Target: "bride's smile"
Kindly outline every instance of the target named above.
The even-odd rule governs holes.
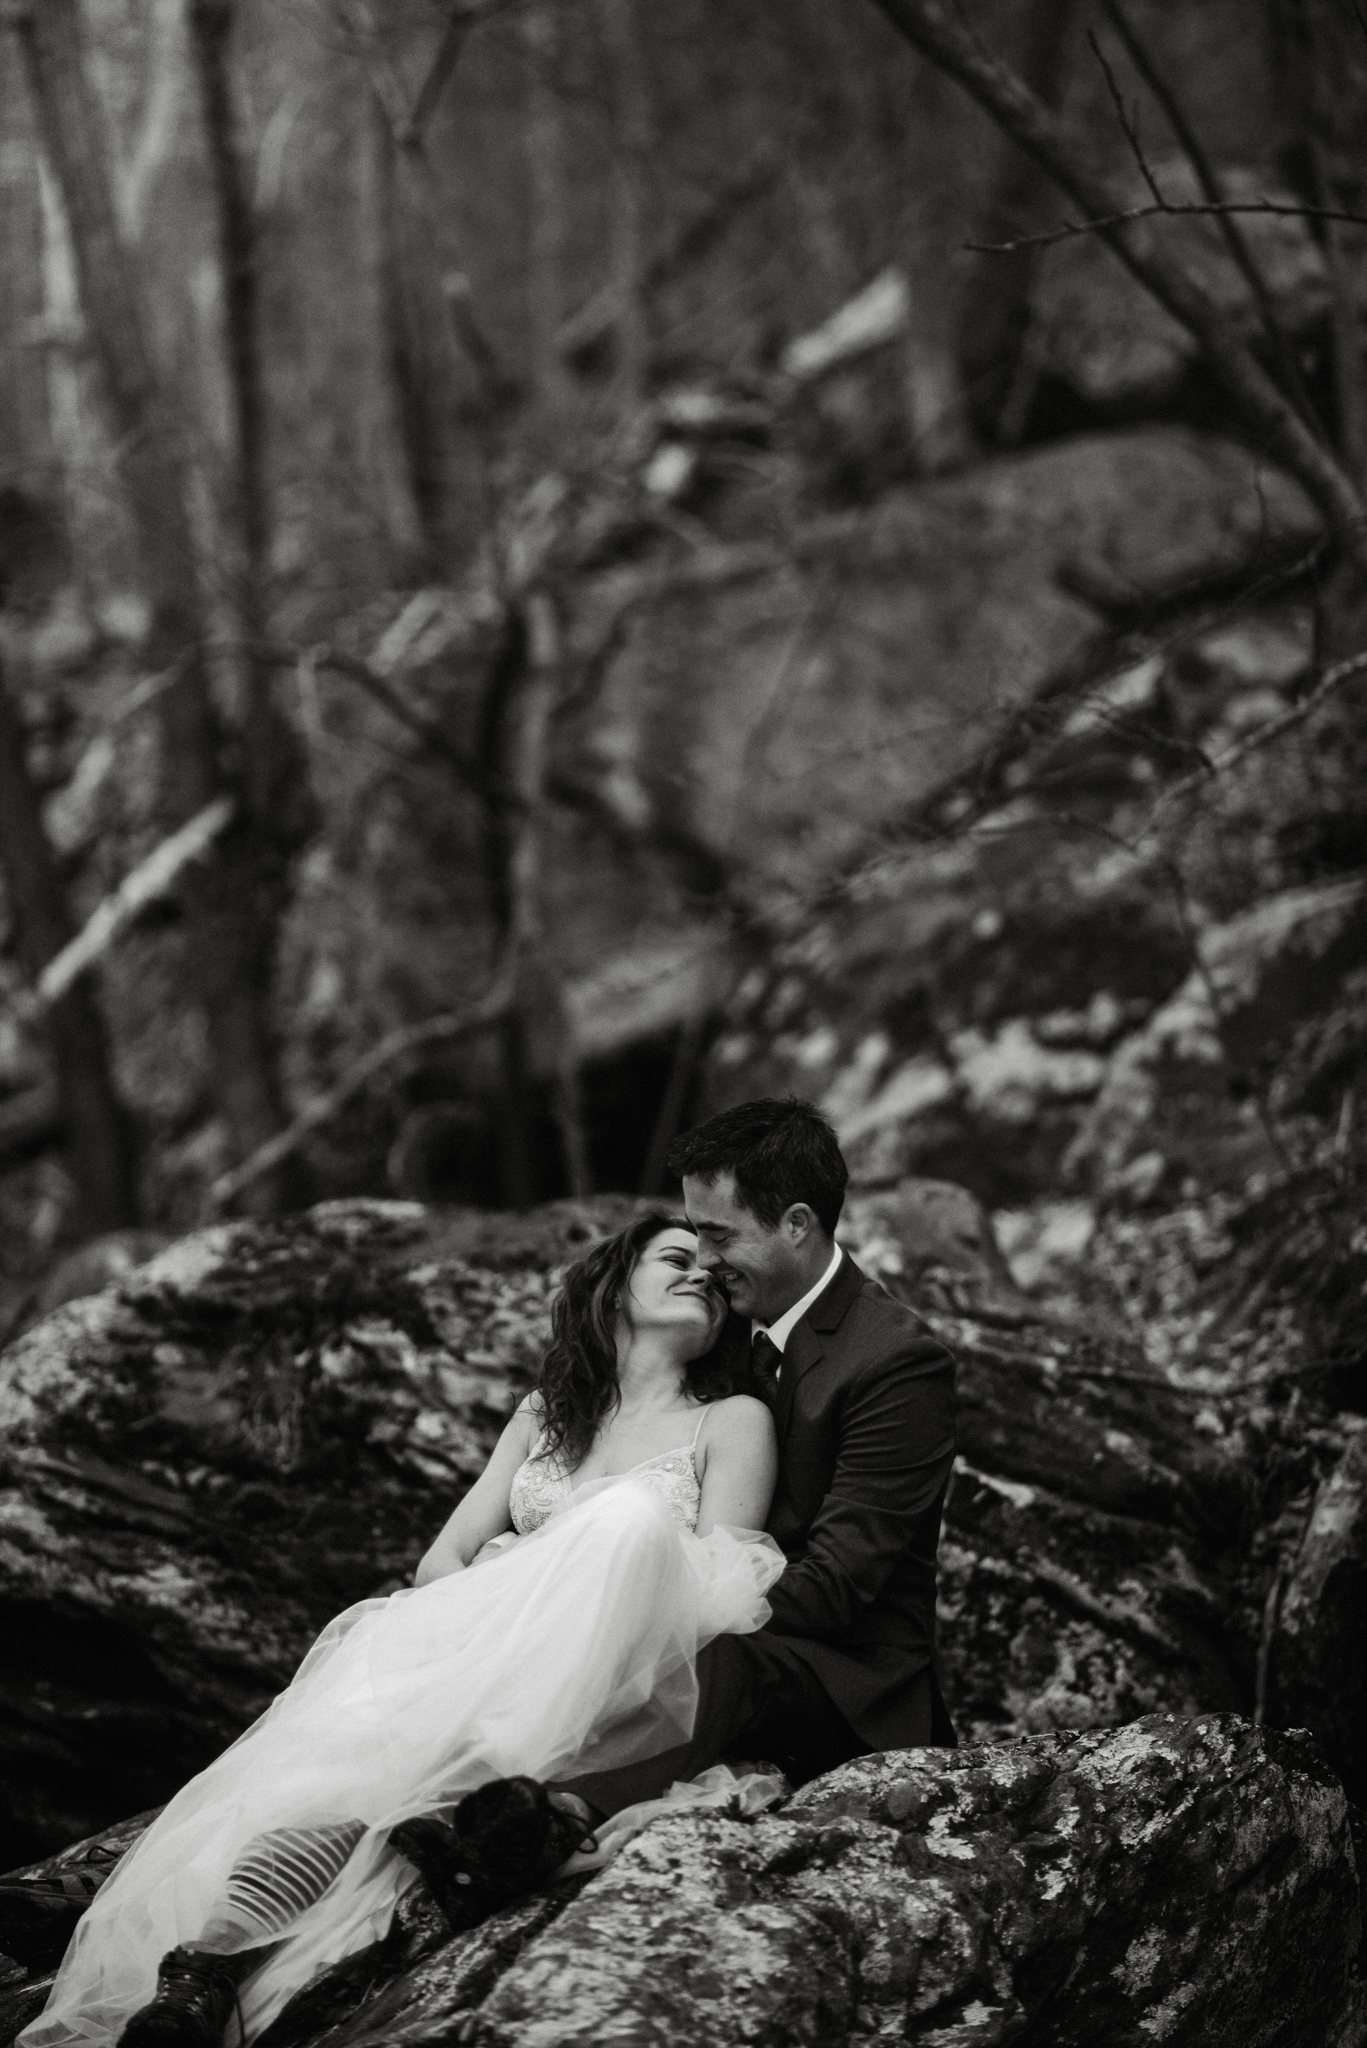
[[[673,1332],[687,1344],[676,1355],[686,1358],[699,1356],[711,1346],[726,1315],[726,1302],[706,1272],[696,1263],[697,1239],[691,1230],[670,1227],[654,1239],[642,1252],[635,1265],[619,1312],[624,1326],[618,1347],[624,1361],[632,1338],[641,1338],[647,1333]]]

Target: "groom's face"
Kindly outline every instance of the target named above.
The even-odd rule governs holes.
[[[685,1175],[683,1189],[687,1218],[697,1234],[697,1262],[726,1292],[733,1311],[768,1325],[800,1298],[806,1288],[801,1261],[782,1224],[771,1229],[738,1201],[733,1175],[726,1171],[710,1182]]]

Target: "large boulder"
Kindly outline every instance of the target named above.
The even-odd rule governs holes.
[[[1361,1717],[1367,1696],[1367,1635],[1362,1624],[1367,1612],[1367,1429],[1358,1434],[1318,1490],[1300,1545],[1291,1560],[1278,1613],[1274,1604],[1269,1645],[1274,1693],[1283,1714],[1305,1722],[1333,1751],[1352,1797],[1367,1807],[1367,1758],[1364,1754]]]
[[[867,846],[872,833],[992,751],[1011,714],[1105,646],[1108,616],[1184,597],[1308,545],[1319,520],[1297,485],[1226,440],[1176,427],[1156,426],[1108,435],[1084,435],[887,495],[872,512],[828,515],[797,527],[782,546],[751,540],[705,550],[674,568],[613,570],[588,591],[575,630],[586,660],[608,661],[600,690],[577,727],[577,772],[632,832],[649,820],[789,890]]]
[[[1136,636],[1110,660],[1054,689],[959,780],[938,787],[874,844],[738,988],[704,1074],[705,1107],[791,1090],[819,1101],[838,1127],[856,1185],[881,1190],[908,1176],[959,1181],[993,1209],[1014,1212],[1035,1200],[1176,1198],[1186,1181],[1234,1194],[1315,1143],[1305,1117],[1342,1117],[1346,1093],[1359,1099],[1367,1022],[1360,734],[1364,696],[1348,678],[1329,695],[1303,690],[1313,645],[1305,607],[1281,601],[1165,648]]]
[[[938,2048],[1151,2048],[1357,2048],[1365,2015],[1359,1971],[1360,1903],[1346,1798],[1307,1735],[1276,1735],[1233,1717],[1152,1716],[1115,1732],[1027,1737],[1010,1745],[882,1753],[842,1767],[757,1819],[699,1811],[656,1819],[604,1874],[521,1901],[467,1936],[445,1937],[419,1892],[406,1901],[392,1938],[299,1995],[266,2036],[270,2048],[388,2048],[388,2044],[462,2042],[478,2048],[586,2048],[609,2040],[635,2048],[736,2048],[757,2042],[828,2048],[880,2039]],[[39,2006],[46,1988],[38,1982],[0,1995],[0,2048]]]
[[[1081,232],[1040,251],[1032,283],[1032,352],[1039,374],[1063,381],[1087,406],[1111,413],[1158,406],[1172,399],[1199,357],[1199,343],[1136,281],[1099,237]],[[1296,213],[1297,197],[1258,164],[1221,165],[1216,175],[1223,197],[1248,209],[1236,221],[1283,330],[1305,342],[1323,320],[1331,295],[1324,257],[1306,219]],[[1193,266],[1234,327],[1252,342],[1263,340],[1262,316],[1216,220],[1194,214],[1169,218],[1163,225],[1170,248]],[[1205,196],[1187,159],[1167,157],[1156,160],[1152,172],[1169,204],[1199,206]],[[1152,204],[1152,192],[1133,164],[1114,171],[1137,208]]]
[[[747,1825],[700,1817],[659,1822],[522,1954],[479,2008],[465,2038],[483,2048],[587,2048],[591,2042],[831,2044],[876,2039],[972,2048],[1027,2041],[1055,2048],[1257,2048],[1340,2040],[1355,2014],[1350,1962],[1361,1933],[1345,1796],[1305,1738],[1270,1736],[1234,1719],[1150,1718],[1112,1735],[1035,1737],[1004,1748],[895,1752],[860,1761],[806,1787],[778,1814]]]
[[[1116,1182],[1139,1154],[1170,1153],[1181,1169],[1238,1185],[1251,1169],[1274,1169],[1279,1162],[1257,1094],[1240,1102],[1231,1099],[1231,1075],[1248,1080],[1268,1048],[1287,1043],[1299,1025],[1327,1009],[1348,975],[1367,956],[1367,878],[1354,875],[1278,893],[1199,935],[1197,964],[1169,1000],[1117,1049],[1064,1163],[1106,1185]]]

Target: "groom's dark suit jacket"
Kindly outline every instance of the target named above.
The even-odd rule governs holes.
[[[943,1503],[955,1449],[954,1359],[909,1310],[894,1300],[845,1255],[831,1282],[790,1333],[772,1402],[779,1438],[779,1477],[767,1528],[790,1561],[770,1593],[770,1632],[789,1640],[852,1729],[874,1750],[925,1742],[926,1678],[934,1659],[936,1556]]]

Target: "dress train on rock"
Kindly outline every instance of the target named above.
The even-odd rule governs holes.
[[[719,1530],[702,1539],[681,1528],[649,1481],[631,1476],[583,1487],[541,1527],[466,1571],[349,1608],[322,1632],[290,1685],[247,1732],[177,1795],[124,1859],[78,1926],[44,2013],[18,2037],[23,2048],[113,2043],[127,2018],[153,1995],[160,1956],[199,1938],[242,1852],[271,1829],[343,1828],[358,1840],[324,1895],[303,1911],[240,1994],[246,2032],[254,2036],[321,1970],[381,1937],[416,1872],[387,1842],[388,1829],[409,1816],[441,1811],[490,1778],[524,1773],[548,1781],[633,1763],[688,1739],[696,1709],[696,1654],[716,1634],[754,1631],[769,1617],[765,1595],[785,1564],[772,1540],[754,1532]]]

